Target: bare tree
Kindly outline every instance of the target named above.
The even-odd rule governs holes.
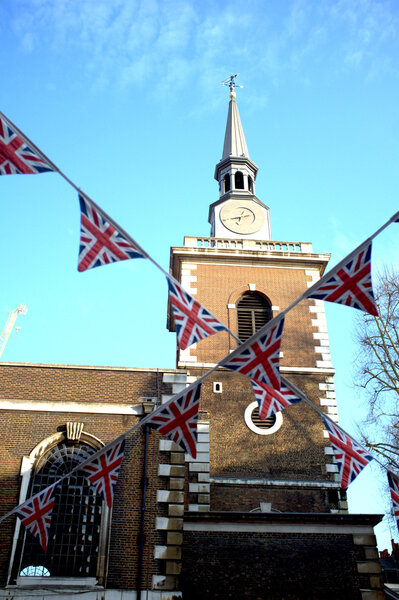
[[[356,385],[364,389],[367,395],[369,406],[369,411],[364,430],[364,442],[372,450],[380,455],[380,460],[397,473],[399,469],[399,273],[392,268],[387,268],[379,275],[375,291],[376,300],[380,315],[376,317],[366,314],[362,315],[359,320],[357,334],[360,349],[357,361],[357,376]]]

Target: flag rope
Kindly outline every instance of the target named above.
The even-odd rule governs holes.
[[[262,327],[256,333],[243,343],[229,328],[225,328],[232,337],[238,342],[239,346],[186,388],[171,398],[168,402],[175,401],[185,394],[199,385],[210,374],[243,351],[253,342],[253,338],[259,337],[304,299],[308,297],[311,292],[330,277],[330,271],[322,277],[275,317]],[[0,116],[13,127],[20,136],[27,141],[38,154],[43,159],[80,194],[84,195],[104,216],[115,228],[119,231],[147,258],[170,280],[182,286],[171,274],[166,272],[141,246],[102,209],[61,171],[25,134],[0,111]],[[144,425],[159,412],[161,412],[167,403],[160,406],[122,434],[114,439],[58,480],[57,484],[94,460],[113,444],[124,439],[137,428]],[[388,226],[399,219],[399,210],[386,222],[362,243],[351,253],[336,265],[332,270],[337,270],[349,260],[354,255],[381,233]],[[318,413],[335,425],[334,421],[320,409],[298,388],[281,375],[282,382],[292,391],[300,397]],[[16,509],[24,505],[27,501],[0,517],[0,523],[14,513]],[[373,459],[385,469],[389,470],[377,459]],[[351,438],[343,428],[339,426],[342,431]]]

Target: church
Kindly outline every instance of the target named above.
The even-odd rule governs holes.
[[[0,421],[1,516],[65,475],[55,497],[47,552],[13,515],[0,524],[0,598],[64,598],[75,593],[87,600],[170,600],[174,599],[321,600],[379,600],[385,598],[373,528],[383,516],[348,514],[345,491],[340,486],[328,434],[320,415],[303,401],[262,420],[249,378],[221,367],[214,370],[202,383],[198,430],[197,455],[195,459],[145,424],[129,435],[111,509],[102,501],[79,471],[67,474],[92,454],[209,371],[238,346],[237,341],[224,330],[181,351],[177,346],[175,370],[0,362]],[[222,156],[215,169],[219,197],[209,205],[210,237],[185,236],[183,246],[170,248],[170,274],[242,342],[291,304],[325,273],[330,255],[314,253],[311,241],[273,241],[269,207],[256,195],[255,185],[258,168],[250,157],[231,79],[228,114]],[[322,300],[304,299],[287,314],[280,355],[280,372],[335,422],[338,418],[327,326]],[[176,331],[171,305],[167,305],[167,328]]]

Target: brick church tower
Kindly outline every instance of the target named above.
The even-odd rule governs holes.
[[[171,248],[171,272],[192,295],[243,341],[273,317],[287,307],[324,273],[330,255],[314,253],[310,242],[272,240],[269,208],[255,195],[255,183],[258,167],[250,158],[235,98],[233,79],[230,84],[230,99],[222,157],[214,171],[219,187],[219,199],[208,207],[211,237],[184,237],[184,246]],[[209,494],[191,494],[189,507],[194,511],[219,510],[257,511],[262,510],[302,512],[339,512],[347,510],[345,499],[334,474],[337,468],[333,463],[328,436],[320,416],[303,401],[264,421],[259,420],[257,404],[248,378],[223,369],[219,369],[204,380],[201,405],[209,422],[209,448],[200,448],[203,464],[196,464],[196,472],[209,472]],[[337,414],[327,328],[323,303],[317,300],[304,300],[287,314],[281,348],[281,373],[301,389],[319,407],[337,421]],[[184,351],[177,351],[177,367],[187,370],[189,381],[203,374],[237,346],[237,342],[225,331],[204,340]],[[198,482],[195,478],[190,490],[199,490]],[[173,319],[169,316],[169,329],[174,330]]]

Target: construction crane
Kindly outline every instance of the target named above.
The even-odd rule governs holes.
[[[0,357],[1,357],[12,331],[17,318],[19,314],[25,315],[27,312],[27,308],[26,304],[20,304],[17,308],[11,311],[8,318],[4,328],[0,336]]]

